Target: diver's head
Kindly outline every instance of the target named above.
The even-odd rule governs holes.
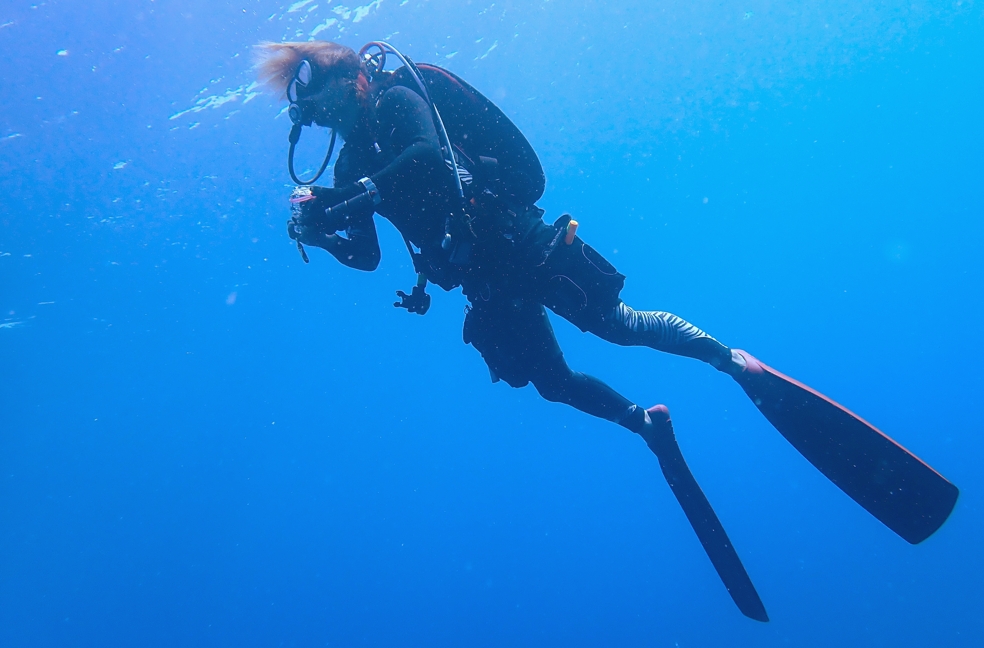
[[[368,83],[362,62],[356,52],[346,46],[324,41],[307,42],[263,43],[256,47],[258,79],[261,84],[287,98],[290,102],[289,115],[295,124],[309,125],[313,123],[335,129],[344,137],[354,127],[367,104],[368,94]]]

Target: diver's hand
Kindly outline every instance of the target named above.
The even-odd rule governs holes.
[[[340,213],[342,210],[337,209],[341,204],[357,195],[365,192],[365,188],[356,183],[339,187],[329,187],[311,186],[311,193],[315,196],[314,200],[308,201],[312,204],[312,210],[326,214],[335,211]],[[335,219],[339,221],[336,231],[342,229],[344,225],[344,218],[336,216]]]
[[[290,238],[302,244],[322,248],[327,250],[331,245],[335,243],[339,236],[333,232],[327,232],[315,225],[303,225],[297,218],[293,218],[287,221],[287,233]]]
[[[336,188],[312,186],[295,188],[290,198],[292,217],[287,223],[288,235],[300,243],[325,248],[334,242],[336,232],[346,227],[349,214],[336,207],[357,194],[361,186],[348,186]]]
[[[324,231],[338,231],[344,229],[349,219],[362,216],[371,216],[374,211],[375,204],[371,195],[360,182],[340,187],[322,187],[316,186],[295,188],[290,199],[293,217],[302,225],[308,227],[315,226]]]
[[[304,229],[308,235],[319,234],[330,234],[343,228],[345,224],[344,219],[331,214],[331,209],[339,199],[340,190],[332,188],[312,186],[295,188],[290,198],[292,221],[297,224],[298,234]]]

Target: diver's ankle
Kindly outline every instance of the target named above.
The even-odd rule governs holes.
[[[736,378],[746,370],[747,364],[746,359],[737,350],[729,349],[729,353],[730,357],[726,357],[711,363],[715,368],[724,373],[728,374],[734,378]]]
[[[673,430],[668,409],[663,405],[657,405],[645,411],[644,425],[638,434],[642,437],[652,452],[659,457],[673,442]]]

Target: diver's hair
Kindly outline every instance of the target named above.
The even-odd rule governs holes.
[[[327,78],[346,78],[355,80],[360,91],[360,95],[364,95],[368,88],[362,63],[357,53],[347,46],[325,41],[312,41],[308,42],[264,42],[255,46],[254,51],[258,83],[267,90],[283,97],[301,61],[307,59],[312,66],[316,77]]]

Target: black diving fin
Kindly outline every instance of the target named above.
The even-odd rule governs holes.
[[[723,583],[742,614],[757,621],[768,622],[767,612],[753,584],[723,527],[684,459],[674,433],[667,408],[661,404],[647,410],[654,425],[655,435],[645,440],[657,458],[664,476],[673,493],[683,510]]]
[[[769,367],[744,351],[736,350],[746,361],[746,369],[734,378],[774,427],[809,461],[844,492],[884,524],[908,542],[916,544],[931,536],[947,519],[954,507],[959,494],[957,487],[903,447],[869,423],[825,396]]]

